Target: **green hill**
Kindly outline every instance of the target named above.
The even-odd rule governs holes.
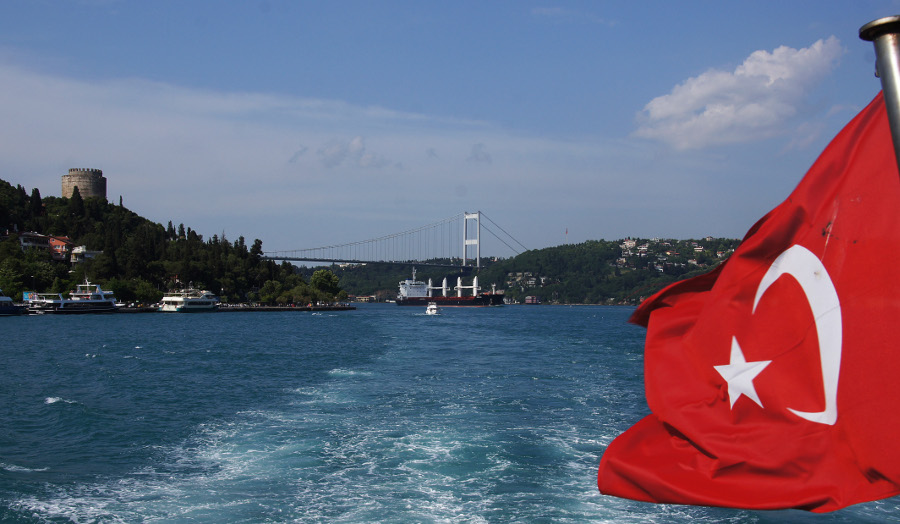
[[[346,297],[337,286],[337,277],[325,269],[308,274],[308,281],[292,264],[279,264],[262,258],[262,242],[257,239],[249,247],[242,236],[233,242],[215,235],[205,241],[201,235],[181,223],[176,229],[170,221],[166,227],[143,218],[123,207],[97,198],[82,199],[77,189],[71,198],[41,197],[37,188],[28,194],[21,185],[15,187],[0,179],[0,289],[17,300],[25,290],[66,293],[86,278],[114,291],[118,301],[157,303],[165,291],[189,285],[212,291],[228,302],[260,301],[266,303],[294,303],[327,302]],[[72,245],[97,254],[81,263],[72,264],[67,257],[55,257],[47,247],[21,248],[21,240],[27,232],[70,240]],[[34,237],[45,242],[46,238]]]
[[[482,260],[483,267],[478,273],[481,290],[490,290],[493,284],[498,289],[503,289],[510,300],[522,303],[526,296],[536,296],[544,303],[579,304],[634,304],[668,284],[709,270],[727,257],[740,244],[737,239],[707,238],[701,240],[631,239],[612,241],[599,240],[527,251],[513,258],[500,260]],[[393,298],[396,294],[399,280],[411,277],[411,267],[397,264],[371,264],[331,268],[339,276],[341,286],[353,295],[375,295],[380,298]],[[419,280],[431,279],[436,286],[446,276],[451,287],[455,285],[457,276],[463,275],[467,286],[474,274],[470,269],[449,269],[418,266],[416,275]],[[428,262],[454,263],[450,260],[435,260]]]

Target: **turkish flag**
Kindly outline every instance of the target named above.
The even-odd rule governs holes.
[[[900,248],[900,181],[882,94],[878,95],[827,147],[789,198],[753,226],[731,258],[710,273],[671,285],[642,303],[631,320],[647,327],[645,350],[645,387],[651,414],[611,442],[600,462],[597,485],[602,493],[644,501],[760,509],[798,508],[821,512],[900,494]]]

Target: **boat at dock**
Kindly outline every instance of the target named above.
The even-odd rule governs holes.
[[[24,312],[24,307],[16,304],[13,302],[12,298],[7,296],[0,289],[0,316],[9,316],[16,315],[20,314]]]
[[[473,277],[473,282],[471,286],[463,286],[461,276],[457,280],[457,286],[452,289],[456,291],[455,297],[451,294],[445,277],[442,286],[438,287],[432,286],[431,281],[425,282],[416,280],[414,268],[412,279],[407,279],[400,282],[396,304],[400,306],[426,306],[430,303],[434,303],[438,307],[479,307],[500,306],[504,304],[504,296],[503,291],[480,292],[480,288],[478,284],[478,277]],[[441,290],[441,295],[432,296],[434,290]],[[464,296],[465,290],[471,290],[471,294]]]
[[[100,285],[91,283],[86,280],[83,284],[77,285],[75,290],[71,292],[69,298],[64,297],[62,293],[54,294],[37,293],[29,298],[27,308],[29,314],[70,314],[115,312],[118,308],[112,291],[103,290]]]
[[[199,290],[192,288],[166,293],[163,298],[162,303],[159,309],[160,312],[179,312],[183,313],[192,312],[213,312],[218,310],[219,301],[218,297],[209,291]]]

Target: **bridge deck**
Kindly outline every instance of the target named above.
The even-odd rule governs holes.
[[[422,267],[438,267],[458,269],[471,269],[475,267],[470,265],[432,263],[415,261],[378,261],[356,260],[325,258],[303,257],[271,256],[264,256],[261,258],[271,260],[297,261],[332,263],[365,264],[383,264],[404,265]]]

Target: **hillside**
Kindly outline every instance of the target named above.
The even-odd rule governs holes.
[[[42,197],[37,189],[28,194],[21,185],[15,187],[0,179],[0,289],[18,300],[26,290],[67,293],[86,278],[113,291],[119,300],[152,303],[159,301],[165,291],[190,285],[212,291],[228,302],[298,303],[327,302],[346,297],[338,287],[336,276],[324,269],[308,275],[308,282],[290,263],[279,264],[262,258],[262,242],[257,239],[249,247],[242,236],[233,242],[215,235],[206,240],[194,230],[181,224],[176,227],[170,221],[166,227],[143,218],[120,205],[114,205],[101,198],[82,199],[77,189],[72,198]],[[72,251],[81,251],[84,259],[81,263],[69,263]],[[54,251],[52,241],[61,245],[60,251]],[[23,242],[35,247],[22,247]]]
[[[701,240],[631,239],[612,241],[598,240],[528,251],[513,258],[501,260],[483,260],[478,282],[484,291],[490,290],[492,284],[505,291],[509,299],[522,303],[526,296],[536,296],[544,303],[581,304],[634,304],[668,284],[709,270],[727,257],[740,244],[737,239],[707,238]],[[363,266],[332,267],[332,271],[339,277],[342,288],[352,295],[374,295],[381,299],[396,296],[398,282],[411,276],[410,266],[371,264]],[[417,280],[432,279],[437,286],[445,276],[452,287],[461,274],[467,286],[473,274],[470,270],[458,270],[418,266]],[[453,261],[442,260],[433,262],[449,263]]]

